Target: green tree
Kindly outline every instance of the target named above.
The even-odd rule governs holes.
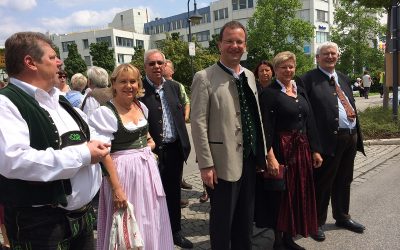
[[[82,58],[78,51],[77,46],[74,42],[73,44],[70,44],[67,46],[68,50],[68,56],[64,61],[65,68],[64,68],[67,73],[69,78],[76,73],[85,73],[87,69],[85,62]]]
[[[347,1],[343,1],[336,8],[336,13],[334,18],[335,26],[332,30],[332,40],[338,44],[341,50],[341,57],[338,62],[337,69],[349,75],[361,75],[364,68],[374,71],[383,70],[384,60],[384,56],[382,52],[381,53],[375,45],[371,47],[371,42],[375,42],[376,45],[376,37],[381,34],[384,29],[380,24],[377,16],[380,12],[379,9],[371,8],[367,8],[355,2],[353,3]]]
[[[133,56],[132,57],[131,64],[137,68],[138,68],[142,75],[143,76],[145,75],[144,68],[144,56],[145,50],[141,47],[135,47],[134,49],[135,51]]]
[[[208,49],[211,54],[217,54],[221,53],[219,51],[218,44],[219,38],[219,34],[214,34],[213,33],[212,38],[209,42],[209,46]]]
[[[90,50],[89,54],[93,57],[92,58],[93,65],[104,68],[105,69],[110,73],[114,70],[115,66],[114,51],[114,49],[109,49],[109,44],[106,42],[102,42],[98,43],[91,43],[90,46]]]
[[[259,0],[255,12],[248,22],[248,68],[254,68],[257,63],[262,60],[271,60],[278,53],[284,51],[290,51],[296,54],[298,59],[297,66],[297,71],[299,74],[313,67],[311,56],[304,55],[303,45],[310,42],[314,35],[314,27],[309,23],[296,17],[296,11],[301,9],[302,3],[298,0]]]
[[[188,54],[188,43],[180,39],[179,33],[171,33],[173,34],[166,33],[166,39],[159,42],[157,46],[165,55],[167,59],[171,60],[174,64],[175,70],[174,79],[180,82],[189,90],[192,82],[192,74],[190,58]],[[194,73],[207,67],[213,64],[218,60],[219,56],[220,55],[212,53],[207,49],[203,48],[200,44],[196,42],[196,55],[192,58],[193,66],[193,71]]]

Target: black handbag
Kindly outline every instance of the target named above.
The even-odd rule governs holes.
[[[271,175],[266,171],[264,171],[263,175],[264,181],[263,179],[264,188],[265,190],[276,191],[282,191],[286,190],[286,177],[287,167],[284,165],[279,165],[279,174],[277,175]]]

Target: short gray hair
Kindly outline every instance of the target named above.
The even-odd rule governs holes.
[[[340,51],[339,53],[339,49],[338,45],[334,42],[328,41],[323,43],[318,46],[316,51],[316,55],[320,55],[321,51],[321,50],[329,48],[333,48],[336,49],[336,50],[339,55]]]
[[[104,88],[109,86],[109,76],[106,70],[100,67],[96,66],[91,66],[87,71],[87,76],[91,86],[97,88]]]
[[[151,50],[147,50],[144,54],[144,63],[145,65],[148,60],[148,58],[150,55],[158,53],[162,55],[164,61],[165,63],[166,58],[164,54],[164,52],[163,54],[160,50],[156,49],[149,49]]]

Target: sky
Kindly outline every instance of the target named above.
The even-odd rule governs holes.
[[[187,12],[187,5],[188,1],[184,0],[0,0],[0,47],[4,47],[4,43],[7,38],[15,32],[24,31],[32,31],[56,33],[61,34],[86,30],[91,29],[105,28],[113,19],[116,13],[132,8],[141,9],[147,9],[150,17],[150,21],[157,17],[166,17]],[[214,0],[196,0],[197,8],[207,7]],[[189,3],[190,10],[193,10],[193,6],[194,0]]]

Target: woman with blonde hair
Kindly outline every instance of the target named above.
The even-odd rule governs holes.
[[[272,227],[275,231],[275,238],[274,249],[280,249],[284,246],[290,249],[305,249],[293,242],[293,237],[299,234],[305,237],[316,232],[317,224],[315,196],[313,180],[313,167],[321,167],[322,159],[319,153],[319,143],[316,133],[315,123],[309,101],[304,89],[299,86],[294,79],[296,66],[296,57],[292,52],[286,51],[277,54],[273,60],[273,65],[276,79],[261,93],[260,107],[262,115],[267,151],[267,173],[273,176],[278,175],[280,171],[284,171],[285,189],[278,191],[270,191],[263,196],[257,195],[256,204],[256,225],[260,227]],[[264,208],[263,205],[270,206]]]
[[[90,119],[90,124],[111,143],[111,151],[110,156],[106,157],[103,163],[108,173],[108,177],[104,179],[100,192],[98,226],[98,236],[97,249],[108,250],[110,243],[110,232],[112,225],[112,214],[117,209],[126,209],[128,200],[134,207],[134,213],[144,244],[144,249],[162,249],[170,250],[174,249],[166,199],[158,169],[156,160],[152,152],[155,144],[148,131],[148,124],[147,120],[148,110],[144,104],[138,101],[138,98],[144,95],[144,91],[139,70],[130,64],[120,64],[114,71],[111,76],[113,99],[94,111]]]

